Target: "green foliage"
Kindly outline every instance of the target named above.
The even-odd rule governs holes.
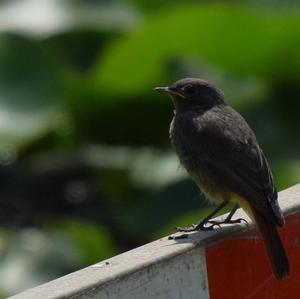
[[[21,145],[26,142],[32,142],[33,139],[38,138],[46,131],[54,126],[57,113],[61,105],[62,96],[61,91],[62,72],[63,74],[62,62],[52,53],[37,43],[13,35],[3,34],[0,38],[0,110],[2,120],[0,126],[0,136],[2,145],[4,144]]]
[[[62,227],[64,234],[73,242],[74,246],[78,249],[80,256],[79,262],[83,265],[92,264],[116,254],[116,246],[110,238],[109,234],[105,230],[98,227],[92,224],[85,223],[81,221],[69,219],[65,221],[64,225]]]
[[[296,79],[299,73],[299,45],[298,41],[300,24],[300,16],[296,13],[292,16],[282,16],[275,14],[267,18],[253,11],[234,6],[214,5],[184,5],[167,9],[152,16],[146,24],[138,30],[117,41],[107,48],[96,67],[96,80],[98,88],[109,94],[123,95],[144,93],[160,82],[165,81],[169,73],[167,66],[172,60],[190,56],[195,57],[197,61],[205,60],[238,76],[245,76],[254,75],[269,80],[277,80],[282,79],[282,73],[286,79]],[[293,68],[289,67],[291,62]]]

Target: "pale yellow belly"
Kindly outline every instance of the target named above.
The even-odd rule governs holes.
[[[199,174],[195,175],[191,171],[190,174],[200,190],[210,202],[216,205],[218,205],[224,202],[233,202],[239,205],[254,222],[254,216],[250,205],[248,201],[241,196],[237,194],[236,193],[219,187],[209,181],[205,180],[205,178],[200,178]]]
[[[214,186],[204,185],[198,178],[194,180],[198,186],[200,190],[211,203],[218,205],[224,202],[232,202],[238,204],[246,213],[252,220],[253,221],[255,220],[251,207],[248,201],[241,196],[231,191],[225,190],[223,190]]]

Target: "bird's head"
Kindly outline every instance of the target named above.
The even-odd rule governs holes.
[[[172,99],[176,110],[202,110],[208,109],[214,106],[225,103],[223,93],[215,87],[210,83],[204,80],[193,78],[186,78],[177,81],[171,85],[167,87],[156,87],[155,90],[168,94]]]

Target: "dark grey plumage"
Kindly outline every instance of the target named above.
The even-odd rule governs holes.
[[[229,188],[245,198],[251,197],[252,203],[257,209],[262,211],[272,217],[279,226],[283,226],[284,220],[282,213],[278,205],[277,194],[270,169],[266,160],[261,150],[258,145],[254,134],[240,114],[223,102],[217,105],[201,111],[176,111],[170,130],[170,136],[175,149],[180,160],[192,177],[200,175],[212,189],[224,188],[224,191]]]
[[[210,201],[220,204],[233,200],[243,207],[248,214],[257,224],[264,239],[274,274],[279,280],[289,274],[289,264],[275,225],[284,226],[284,218],[278,203],[276,190],[270,168],[253,132],[242,116],[225,102],[223,93],[208,82],[200,79],[188,78],[175,82],[172,86],[157,89],[171,95],[175,108],[175,114],[170,127],[170,138],[181,163],[186,169],[204,194]]]

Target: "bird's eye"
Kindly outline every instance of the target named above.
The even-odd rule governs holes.
[[[195,94],[197,90],[196,90],[195,86],[191,85],[187,85],[183,87],[183,90],[185,94],[189,95],[193,95]]]

